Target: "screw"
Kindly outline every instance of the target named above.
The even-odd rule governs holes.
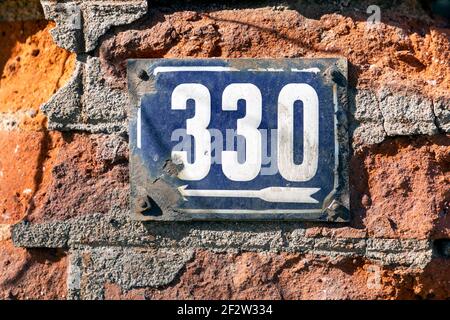
[[[348,219],[349,215],[349,209],[347,208],[338,201],[335,198],[328,206],[325,210],[325,211],[332,220],[337,221],[344,221]]]
[[[338,86],[345,87],[347,84],[347,80],[343,74],[342,74],[338,68],[334,67],[330,70],[330,75],[333,82],[335,82]]]
[[[115,228],[118,228],[120,225],[119,221],[118,221],[115,219],[110,219],[110,221],[109,221],[111,225]]]
[[[148,73],[144,70],[143,69],[139,71],[138,76],[141,80],[146,81],[148,81],[150,77],[149,77]]]
[[[141,196],[137,198],[136,203],[136,210],[141,213],[142,213],[145,211],[150,209],[151,207],[151,202],[149,196],[145,195],[146,196]]]

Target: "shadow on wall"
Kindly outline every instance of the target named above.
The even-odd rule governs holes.
[[[54,27],[54,23],[43,20],[26,21],[0,22],[0,112],[2,116],[0,144],[2,148],[0,159],[0,166],[3,171],[0,181],[0,207],[1,219],[7,219],[3,222],[14,222],[21,219],[34,208],[34,197],[36,190],[40,188],[45,175],[44,162],[49,158],[49,150],[52,146],[51,134],[46,129],[46,117],[40,110],[41,104],[47,101],[71,76],[75,61],[75,56],[63,49],[57,47],[48,31]]]
[[[213,4],[209,1],[205,0],[188,0],[181,3],[171,3],[169,4],[165,1],[157,0],[152,2],[153,7],[157,6],[169,8],[174,11],[184,10],[203,11],[234,9],[254,9],[269,6],[281,9],[286,8],[296,10],[307,18],[319,20],[323,15],[328,14],[337,13],[359,21],[366,21],[369,15],[367,8],[374,5],[378,6],[383,11],[387,12],[402,5],[410,9],[412,15],[427,13],[431,18],[440,20],[444,24],[449,22],[450,16],[450,1],[446,0],[337,0],[333,1],[325,0],[297,0],[275,1],[254,1],[244,0],[218,1]],[[395,18],[390,22],[395,24]]]
[[[0,165],[2,172],[0,180],[0,222],[14,222],[23,218],[29,208],[33,192],[42,180],[42,170],[35,164],[42,161],[46,158],[46,151],[44,147],[46,139],[46,131],[40,131],[45,120],[43,116],[39,115],[40,93],[36,95],[33,87],[37,84],[34,73],[30,72],[30,66],[39,54],[40,50],[32,44],[31,38],[46,28],[48,21],[27,21],[25,22],[0,22],[0,113],[6,113],[11,120],[3,120],[2,133],[0,141],[1,148]],[[40,132],[22,133],[10,132],[6,130],[22,128],[22,127]],[[28,170],[27,174],[23,175],[19,169]],[[28,134],[28,138],[23,138]]]
[[[218,10],[237,10],[254,9],[271,7],[276,10],[283,11],[287,9],[296,11],[307,19],[320,20],[325,15],[338,14],[356,21],[364,22],[369,21],[378,22],[370,19],[377,19],[375,6],[380,9],[380,20],[385,24],[402,28],[409,34],[416,33],[423,35],[429,32],[430,27],[446,28],[450,27],[450,0],[363,0],[359,1],[353,0],[338,0],[334,1],[320,0],[298,0],[276,1],[243,1],[239,0],[210,2],[206,0],[190,0],[182,2],[176,2],[169,3],[165,1],[157,0],[151,4],[148,14],[132,24],[138,30],[146,29],[163,20],[162,16],[158,17],[157,13],[170,14],[181,11],[190,11],[207,15]],[[419,17],[428,19],[428,25],[424,27],[423,23],[419,24],[415,20]],[[267,31],[274,32],[270,27],[252,26]],[[125,30],[131,26],[114,27],[116,31]],[[240,21],[233,21],[229,22],[244,24]],[[289,39],[297,42],[300,39]]]

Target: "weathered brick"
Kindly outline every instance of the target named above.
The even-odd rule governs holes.
[[[449,275],[445,270],[450,264],[447,260],[435,259],[424,271],[401,268],[385,268],[361,259],[346,258],[337,260],[315,255],[289,254],[266,254],[262,253],[220,254],[203,251],[197,253],[194,260],[188,263],[184,272],[176,282],[162,289],[149,288],[125,289],[114,283],[104,283],[105,298],[114,299],[281,299],[444,299],[450,294]]]
[[[11,230],[10,232],[11,226],[10,224],[0,224],[0,241],[2,241],[10,239],[11,235]]]
[[[64,252],[60,250],[50,249],[33,249],[29,250],[15,247],[8,241],[0,241],[0,299],[67,299],[66,278],[67,259]]]
[[[30,201],[33,197],[37,189],[42,173],[42,159],[45,155],[44,147],[46,138],[44,132],[0,131],[0,202],[0,223],[15,223],[24,217],[30,208]]]
[[[450,140],[448,136],[442,135],[429,138],[425,137],[417,138],[398,138],[386,141],[360,155],[356,155],[354,161],[364,163],[363,172],[355,171],[350,175],[353,182],[352,194],[354,215],[356,220],[360,219],[362,223],[368,230],[368,235],[374,237],[423,239],[438,233],[448,233],[450,226],[447,215],[449,198],[448,185],[450,177],[448,169],[450,149]],[[353,170],[359,170],[354,165]]]
[[[445,237],[450,235],[450,221],[447,213],[449,209],[449,195],[448,187],[450,176],[448,171],[450,150],[450,137],[446,135],[437,135],[433,137],[401,138],[393,138],[355,153],[351,159],[350,172],[350,184],[352,219],[349,226],[336,226],[321,224],[308,223],[306,233],[307,237],[319,237],[324,236],[336,238],[365,238],[369,237],[380,238],[423,239],[431,237]]]
[[[128,166],[127,162],[128,148],[126,141],[123,137],[112,135],[88,135],[76,133],[77,134],[63,134],[59,139],[58,146],[48,160],[46,167],[49,173],[44,182],[37,192],[34,198],[35,208],[30,214],[28,219],[35,222],[53,220],[62,220],[81,215],[96,213],[106,213],[113,207],[125,208],[128,203]]]
[[[46,119],[39,111],[40,105],[47,101],[70,77],[75,63],[75,55],[71,54],[65,50],[58,47],[52,41],[49,31],[54,25],[45,21],[27,21],[23,22],[0,22],[0,40],[1,44],[0,51],[0,120],[4,113],[17,119],[16,127],[27,129],[40,130],[45,126]]]

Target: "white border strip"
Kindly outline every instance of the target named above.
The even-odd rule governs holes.
[[[138,149],[141,149],[141,108],[138,108],[137,115],[137,135],[136,140],[137,138],[137,142],[136,144]]]
[[[190,209],[176,208],[175,210],[179,212],[193,214],[252,214],[262,214],[266,215],[281,214],[309,214],[322,213],[322,209],[310,209],[312,210],[306,209],[299,210],[293,209],[280,209],[270,210],[271,209],[264,210],[254,210],[232,209]]]
[[[230,67],[214,66],[179,66],[175,67],[167,66],[162,66],[160,67],[156,67],[153,71],[153,75],[155,75],[155,77],[158,73],[169,72],[199,72],[203,71],[210,72],[220,72],[235,71],[239,71],[239,69],[234,68]]]
[[[311,68],[303,69],[291,68],[292,73],[293,72],[305,72],[314,73],[316,74],[320,72],[321,70],[319,68],[315,67]]]
[[[213,72],[246,71],[269,72],[279,72],[290,71],[286,70],[277,68],[262,68],[242,70],[235,68],[231,67],[215,66],[178,66],[174,67],[170,66],[162,66],[156,67],[153,71],[153,75],[157,75],[158,73],[175,72]],[[295,68],[291,68],[290,72],[300,72],[313,73],[318,74],[321,70],[315,66],[314,68],[300,69]]]

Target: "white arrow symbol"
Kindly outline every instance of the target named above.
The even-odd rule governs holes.
[[[258,198],[270,202],[280,202],[303,203],[317,203],[319,202],[315,199],[310,196],[321,189],[319,188],[303,188],[281,187],[270,187],[259,190],[202,190],[186,189],[188,185],[184,185],[177,188],[183,197],[229,197],[252,198]]]

